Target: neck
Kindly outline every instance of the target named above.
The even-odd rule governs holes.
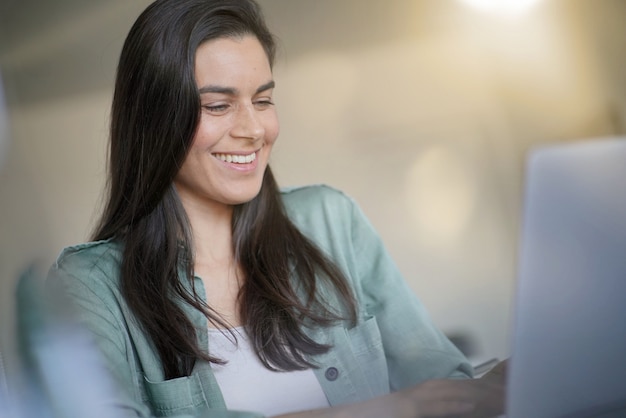
[[[233,207],[229,205],[205,202],[201,203],[187,200],[183,198],[181,200],[190,223],[193,239],[194,248],[193,248],[196,264],[209,265],[216,264],[231,263],[233,258],[232,237],[232,221]]]
[[[181,199],[189,220],[193,236],[194,266],[194,274],[200,277],[206,289],[207,302],[213,311],[217,313],[229,326],[237,326],[241,325],[237,300],[242,284],[241,280],[243,276],[237,264],[234,260],[234,253],[232,235],[232,225],[233,207],[229,205],[205,204],[198,204]],[[209,323],[209,326],[223,326],[224,324]]]

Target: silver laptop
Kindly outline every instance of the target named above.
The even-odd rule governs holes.
[[[626,417],[626,138],[611,138],[548,146],[534,150],[529,156],[526,168],[525,204],[522,228],[511,354],[507,390],[507,418]]]

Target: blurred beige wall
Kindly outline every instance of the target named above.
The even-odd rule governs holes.
[[[283,129],[272,162],[281,185],[328,183],[355,197],[377,228],[407,280],[430,311],[436,323],[447,333],[469,333],[475,340],[475,358],[506,357],[521,199],[523,156],[530,145],[625,133],[626,99],[626,25],[626,3],[621,0],[545,0],[523,15],[506,17],[481,13],[455,0],[260,0],[272,28],[281,40],[281,50],[275,70],[277,104]],[[0,7],[0,61],[8,101],[11,141],[0,161],[0,306],[3,348],[12,347],[12,285],[17,273],[34,258],[49,266],[61,247],[85,240],[96,215],[104,179],[108,113],[117,55],[132,21],[149,2],[145,0],[58,1],[6,0]]]

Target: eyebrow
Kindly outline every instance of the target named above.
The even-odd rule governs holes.
[[[238,89],[231,87],[226,87],[215,85],[209,85],[203,87],[198,90],[200,94],[212,93],[216,93],[234,96],[239,93]],[[275,88],[275,82],[276,81],[272,80],[258,87],[254,94],[256,94]]]

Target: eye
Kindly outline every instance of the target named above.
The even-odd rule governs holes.
[[[263,98],[265,99],[260,99],[255,101],[254,104],[257,109],[261,109],[262,110],[270,107],[274,105],[273,101],[272,100],[268,98]]]
[[[229,109],[230,105],[226,104],[210,104],[212,105],[207,105],[201,106],[210,113],[215,114],[222,114],[226,112]]]

